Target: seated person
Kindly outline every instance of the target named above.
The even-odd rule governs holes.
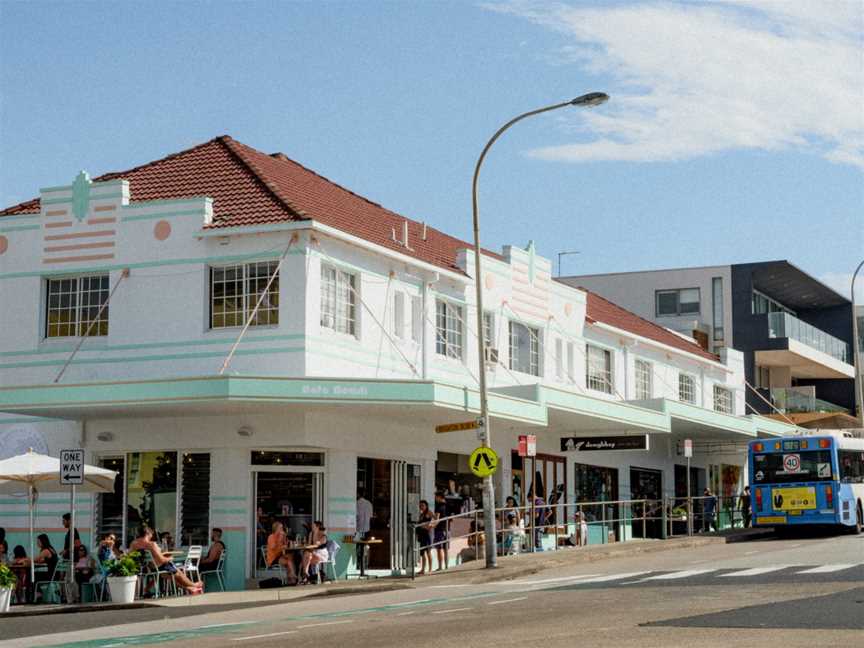
[[[222,528],[213,528],[211,532],[211,539],[212,543],[209,548],[207,553],[199,562],[198,568],[199,572],[214,571],[217,567],[221,556],[225,550],[225,545],[221,540],[222,532]]]
[[[44,571],[36,572],[34,578],[35,582],[43,582],[53,580],[56,566],[59,560],[58,554],[51,544],[49,537],[45,534],[41,534],[37,536],[37,543],[38,553],[33,559],[33,563],[39,565],[44,565],[48,568]]]
[[[76,547],[76,554],[77,560],[74,565],[75,573],[75,581],[78,583],[88,582],[92,577],[94,573],[93,562],[86,547],[83,544]]]
[[[116,546],[116,536],[112,533],[107,533],[103,535],[101,540],[97,549],[97,558],[100,563],[104,563],[110,560],[116,559],[120,557],[121,553]]]
[[[10,557],[8,554],[8,545],[5,539],[0,540],[0,564],[8,564],[10,561]]]
[[[313,566],[329,560],[329,553],[327,549],[328,538],[325,532],[326,530],[322,521],[313,522],[311,531],[308,538],[308,545],[310,548],[304,551],[303,559],[301,565],[301,584],[305,584],[309,582],[310,568]]]
[[[10,563],[10,567],[15,573],[17,580],[15,589],[16,601],[20,603],[24,603],[29,590],[30,566],[30,561],[23,546],[17,544],[13,550],[12,559]]]
[[[153,539],[153,530],[145,525],[140,528],[137,536],[129,546],[129,551],[147,551],[151,554],[153,561],[160,572],[173,576],[174,580],[190,594],[200,594],[203,590],[202,584],[191,581],[182,570],[177,568],[169,556],[163,554],[158,545]]]
[[[294,565],[293,555],[286,554],[286,549],[289,546],[282,522],[277,521],[272,524],[272,533],[268,536],[266,548],[266,566],[269,568],[278,564],[285,568],[287,580],[292,583],[297,581],[296,571]]]

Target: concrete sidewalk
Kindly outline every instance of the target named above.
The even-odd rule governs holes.
[[[518,579],[552,568],[634,556],[658,552],[664,552],[738,541],[740,535],[744,540],[759,535],[752,530],[739,530],[738,533],[714,534],[664,540],[638,540],[577,548],[563,548],[559,550],[499,557],[497,568],[487,570],[483,560],[469,562],[442,572],[437,572],[412,579],[408,577],[388,577],[329,582],[322,585],[290,586],[279,588],[224,592],[210,592],[200,595],[141,601],[126,605],[108,603],[75,605],[34,605],[13,607],[7,616],[31,616],[159,606],[173,607],[178,606],[227,605],[261,602],[286,602],[324,596],[341,596],[413,589],[429,585],[478,584]]]

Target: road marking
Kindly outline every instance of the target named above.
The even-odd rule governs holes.
[[[342,621],[336,621],[319,623],[302,625],[297,627],[298,629],[302,629],[316,627],[327,626],[341,624],[353,623],[353,620],[346,620]]]
[[[712,568],[708,569],[701,569],[687,570],[663,574],[642,579],[638,582],[642,582],[656,580],[671,580],[682,579],[705,574],[717,571],[716,569]]]
[[[396,614],[395,616],[406,616],[415,614],[415,612],[413,611],[407,611],[409,612],[404,612]]]
[[[198,629],[204,629],[225,627],[232,626],[243,626],[255,623],[251,621],[249,622],[234,622],[215,624],[206,625],[198,627]]]
[[[233,638],[233,641],[242,641],[273,637],[278,636],[297,633],[297,630],[289,630],[291,631],[286,631],[270,633],[258,635],[237,638]]]
[[[429,588],[436,589],[446,589],[457,588],[468,587],[468,584],[453,584],[449,585],[433,585]]]
[[[535,585],[552,583],[587,578],[598,576],[598,574],[586,574],[574,576],[560,577],[546,579],[527,581],[506,581],[494,583],[492,584],[501,586],[524,585]]]
[[[494,605],[510,603],[525,600],[528,598],[526,597],[517,597],[519,598],[515,598],[497,601],[489,602],[488,605]]]
[[[596,577],[587,579],[573,584],[577,585],[597,583],[632,578],[651,573],[650,571],[638,571],[640,572],[635,572],[616,574]]]
[[[760,553],[756,550],[752,551],[749,551],[744,553],[744,555],[753,555],[758,553]]]
[[[778,566],[762,567],[747,569],[730,573],[721,574],[717,577],[747,577],[759,575],[782,570],[788,568],[788,565],[780,565]]]
[[[460,608],[444,610],[433,611],[432,614],[444,614],[465,611],[469,611],[474,608],[466,607],[464,608]]]
[[[795,572],[798,574],[811,574],[830,573],[853,568],[859,565],[856,564],[834,564],[830,565],[825,565],[801,571]]]

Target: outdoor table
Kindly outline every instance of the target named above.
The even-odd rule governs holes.
[[[356,540],[352,538],[346,538],[344,542],[363,546],[362,556],[359,567],[360,571],[359,577],[363,578],[367,577],[365,569],[368,563],[368,558],[370,546],[376,544],[382,544],[384,540],[380,539],[371,538],[364,540]]]

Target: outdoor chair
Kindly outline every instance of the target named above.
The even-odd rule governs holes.
[[[330,567],[333,581],[337,581],[336,570],[336,557],[341,547],[335,540],[328,540],[326,547],[328,554],[328,560],[318,563],[316,572],[318,582],[321,583],[322,575],[329,578],[326,572],[327,565]]]
[[[147,593],[147,585],[152,581],[154,598],[159,598],[162,596],[177,595],[177,591],[176,582],[173,574],[159,570],[150,552],[145,550],[142,570],[139,579],[139,596],[142,597]],[[163,577],[165,578],[164,587],[163,586]]]
[[[225,591],[224,576],[224,565],[226,557],[227,549],[223,549],[218,560],[216,567],[210,570],[201,571],[199,575],[203,583],[206,576],[210,575],[214,576],[219,584],[220,591]],[[287,577],[282,579],[284,583]]]
[[[43,581],[37,582],[35,591],[41,594],[41,601],[44,603],[62,603],[63,587],[67,571],[70,565],[70,561],[61,559],[57,562],[53,571],[48,581]]]
[[[200,545],[191,545],[188,549],[182,568],[186,573],[190,579],[196,582],[201,580],[201,576],[199,573],[199,564],[203,551],[203,547]]]
[[[99,580],[91,580],[81,584],[82,592],[82,601],[87,590],[92,587],[92,599],[100,602],[104,601],[107,584],[107,570],[104,563],[96,559],[97,572],[99,576]],[[91,555],[97,555],[96,551]]]
[[[282,580],[283,585],[287,583],[287,569],[278,563],[278,562],[272,566],[267,566],[266,546],[260,547],[260,551],[265,568],[264,572],[278,576]]]

